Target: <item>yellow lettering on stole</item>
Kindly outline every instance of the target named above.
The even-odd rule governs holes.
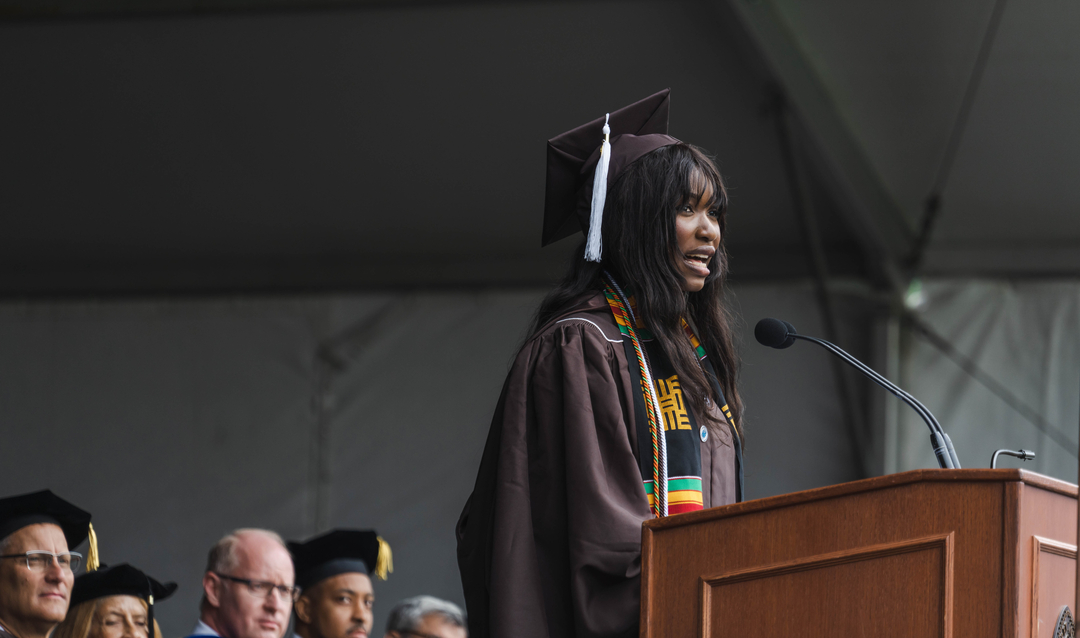
[[[676,374],[666,379],[660,379],[656,381],[657,392],[665,430],[682,429],[691,429],[689,419],[680,385]]]

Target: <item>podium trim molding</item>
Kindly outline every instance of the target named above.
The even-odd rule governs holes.
[[[1079,497],[1077,485],[1021,469],[922,469],[887,475],[787,494],[751,500],[724,506],[644,521],[643,527],[649,530],[660,530],[684,526],[802,503],[824,500],[852,494],[877,491],[914,483],[980,483],[987,482],[1027,484],[1055,493],[1074,498]]]
[[[1032,595],[1031,604],[1031,638],[1038,636],[1039,600],[1039,571],[1041,554],[1045,553],[1075,560],[1077,559],[1077,546],[1039,536],[1033,534],[1033,558],[1031,570],[1032,583],[1031,588]]]
[[[936,549],[942,551],[941,596],[942,615],[941,634],[944,638],[952,638],[954,552],[955,532],[947,533],[888,543],[859,547],[813,556],[699,578],[701,621],[700,636],[708,636],[711,625],[712,592],[719,586],[859,562],[903,554]]]

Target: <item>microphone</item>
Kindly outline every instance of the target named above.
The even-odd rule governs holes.
[[[947,469],[960,469],[961,467],[951,441],[935,417],[922,403],[840,348],[827,341],[813,337],[798,334],[793,326],[788,322],[772,318],[763,318],[756,324],[754,333],[757,341],[763,345],[779,349],[789,348],[797,339],[813,342],[825,348],[909,405],[927,424],[931,432],[931,442],[940,467]]]
[[[766,318],[759,321],[755,327],[754,335],[756,339],[760,344],[777,349],[785,349],[794,344],[796,331],[792,325],[788,322],[770,318]]]

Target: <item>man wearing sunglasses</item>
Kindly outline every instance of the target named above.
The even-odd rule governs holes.
[[[0,638],[45,638],[66,616],[75,573],[82,561],[82,555],[68,550],[87,539],[90,527],[90,515],[47,490],[0,499]]]
[[[299,592],[294,585],[293,563],[281,537],[272,531],[257,529],[241,529],[228,534],[216,543],[209,554],[206,572],[203,579],[203,596],[200,608],[200,620],[190,638],[282,638],[287,628],[293,602]]]

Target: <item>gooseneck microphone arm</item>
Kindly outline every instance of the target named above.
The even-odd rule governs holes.
[[[869,367],[837,346],[824,340],[804,335],[788,333],[791,337],[815,343],[827,349],[838,357],[854,367],[876,383],[893,394],[906,403],[919,414],[926,423],[931,431],[932,444],[940,467],[948,469],[961,469],[950,439],[932,413],[920,402],[911,395],[886,379]]]
[[[797,339],[813,342],[825,348],[909,405],[925,421],[931,432],[931,442],[940,467],[948,469],[960,469],[961,466],[950,439],[932,413],[918,400],[837,346],[827,341],[813,337],[798,334],[790,323],[775,319],[767,318],[759,321],[755,329],[755,337],[761,344],[778,349],[788,348]]]

